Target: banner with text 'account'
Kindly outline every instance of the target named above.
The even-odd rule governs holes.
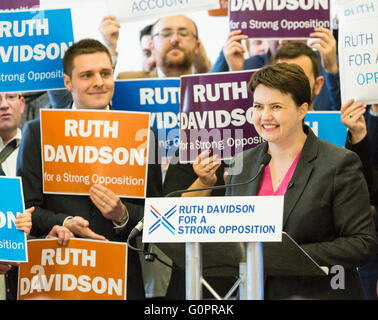
[[[218,0],[105,0],[110,14],[114,14],[119,22],[128,22],[156,18],[173,15],[184,14],[189,12],[219,8],[219,4]]]

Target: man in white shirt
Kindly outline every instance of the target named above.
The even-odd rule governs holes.
[[[0,169],[0,175],[10,176],[12,177],[16,176],[16,165],[19,143],[21,139],[21,130],[18,128],[21,122],[21,118],[25,107],[25,101],[23,96],[18,93],[1,93],[0,96]],[[6,293],[5,274],[10,270],[12,266],[17,266],[17,264],[6,262],[0,262],[0,300],[6,300]]]
[[[21,139],[21,130],[18,128],[21,122],[21,118],[25,108],[25,99],[20,93],[6,93],[0,95],[0,165],[2,170],[6,176],[16,176],[16,164],[19,142]]]
[[[0,97],[0,176],[3,175],[10,177],[16,177],[16,169],[17,159],[20,141],[22,137],[22,133],[19,127],[21,123],[22,117],[25,107],[25,100],[21,93],[1,93]],[[16,281],[17,273],[13,273],[11,279],[7,283],[12,287],[6,286],[5,278],[9,270],[13,267],[18,266],[18,263],[13,263],[0,261],[0,300],[11,299],[16,299],[16,287],[11,282]],[[50,238],[58,238],[61,245],[67,244],[69,238],[74,236],[66,228],[59,226],[54,226],[47,237]],[[35,208],[30,208],[25,210],[26,215],[17,216],[16,226],[19,225],[19,229],[29,234],[31,227],[31,214]]]

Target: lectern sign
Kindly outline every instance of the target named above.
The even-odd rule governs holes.
[[[184,198],[147,198],[145,205],[143,237],[143,242],[156,243],[173,242],[281,242],[283,210],[283,196],[244,196],[242,197],[206,197]]]

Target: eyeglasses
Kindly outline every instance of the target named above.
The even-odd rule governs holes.
[[[163,39],[167,39],[172,37],[175,34],[182,39],[186,39],[185,40],[189,39],[193,37],[197,39],[197,35],[190,31],[186,29],[180,29],[176,31],[171,29],[165,29],[163,30],[158,32],[153,35],[152,34],[152,38],[159,36],[163,38]]]
[[[13,102],[17,101],[20,97],[20,95],[18,94],[9,94],[1,95],[0,93],[0,104],[2,104],[4,98],[7,102]]]

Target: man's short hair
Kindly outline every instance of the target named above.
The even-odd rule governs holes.
[[[279,63],[278,64],[268,65],[260,69],[253,74],[249,83],[248,87],[252,94],[253,94],[258,85],[263,85],[269,88],[276,89],[285,94],[290,94],[298,107],[304,103],[311,104],[311,90],[309,80],[302,68],[295,64]]]
[[[146,26],[140,31],[139,40],[141,41],[143,37],[147,35],[151,35],[153,25],[151,24]]]
[[[73,64],[74,58],[77,56],[85,54],[92,54],[100,52],[103,52],[107,54],[111,63],[112,61],[111,55],[107,47],[103,45],[100,41],[93,39],[86,38],[88,39],[83,39],[77,42],[70,46],[66,52],[63,58],[63,65],[64,73],[72,77]]]
[[[297,58],[301,56],[306,56],[310,58],[312,65],[313,74],[315,79],[319,76],[320,61],[319,57],[307,44],[299,42],[290,42],[284,44],[278,51],[274,58],[275,61],[281,60],[293,59]]]

